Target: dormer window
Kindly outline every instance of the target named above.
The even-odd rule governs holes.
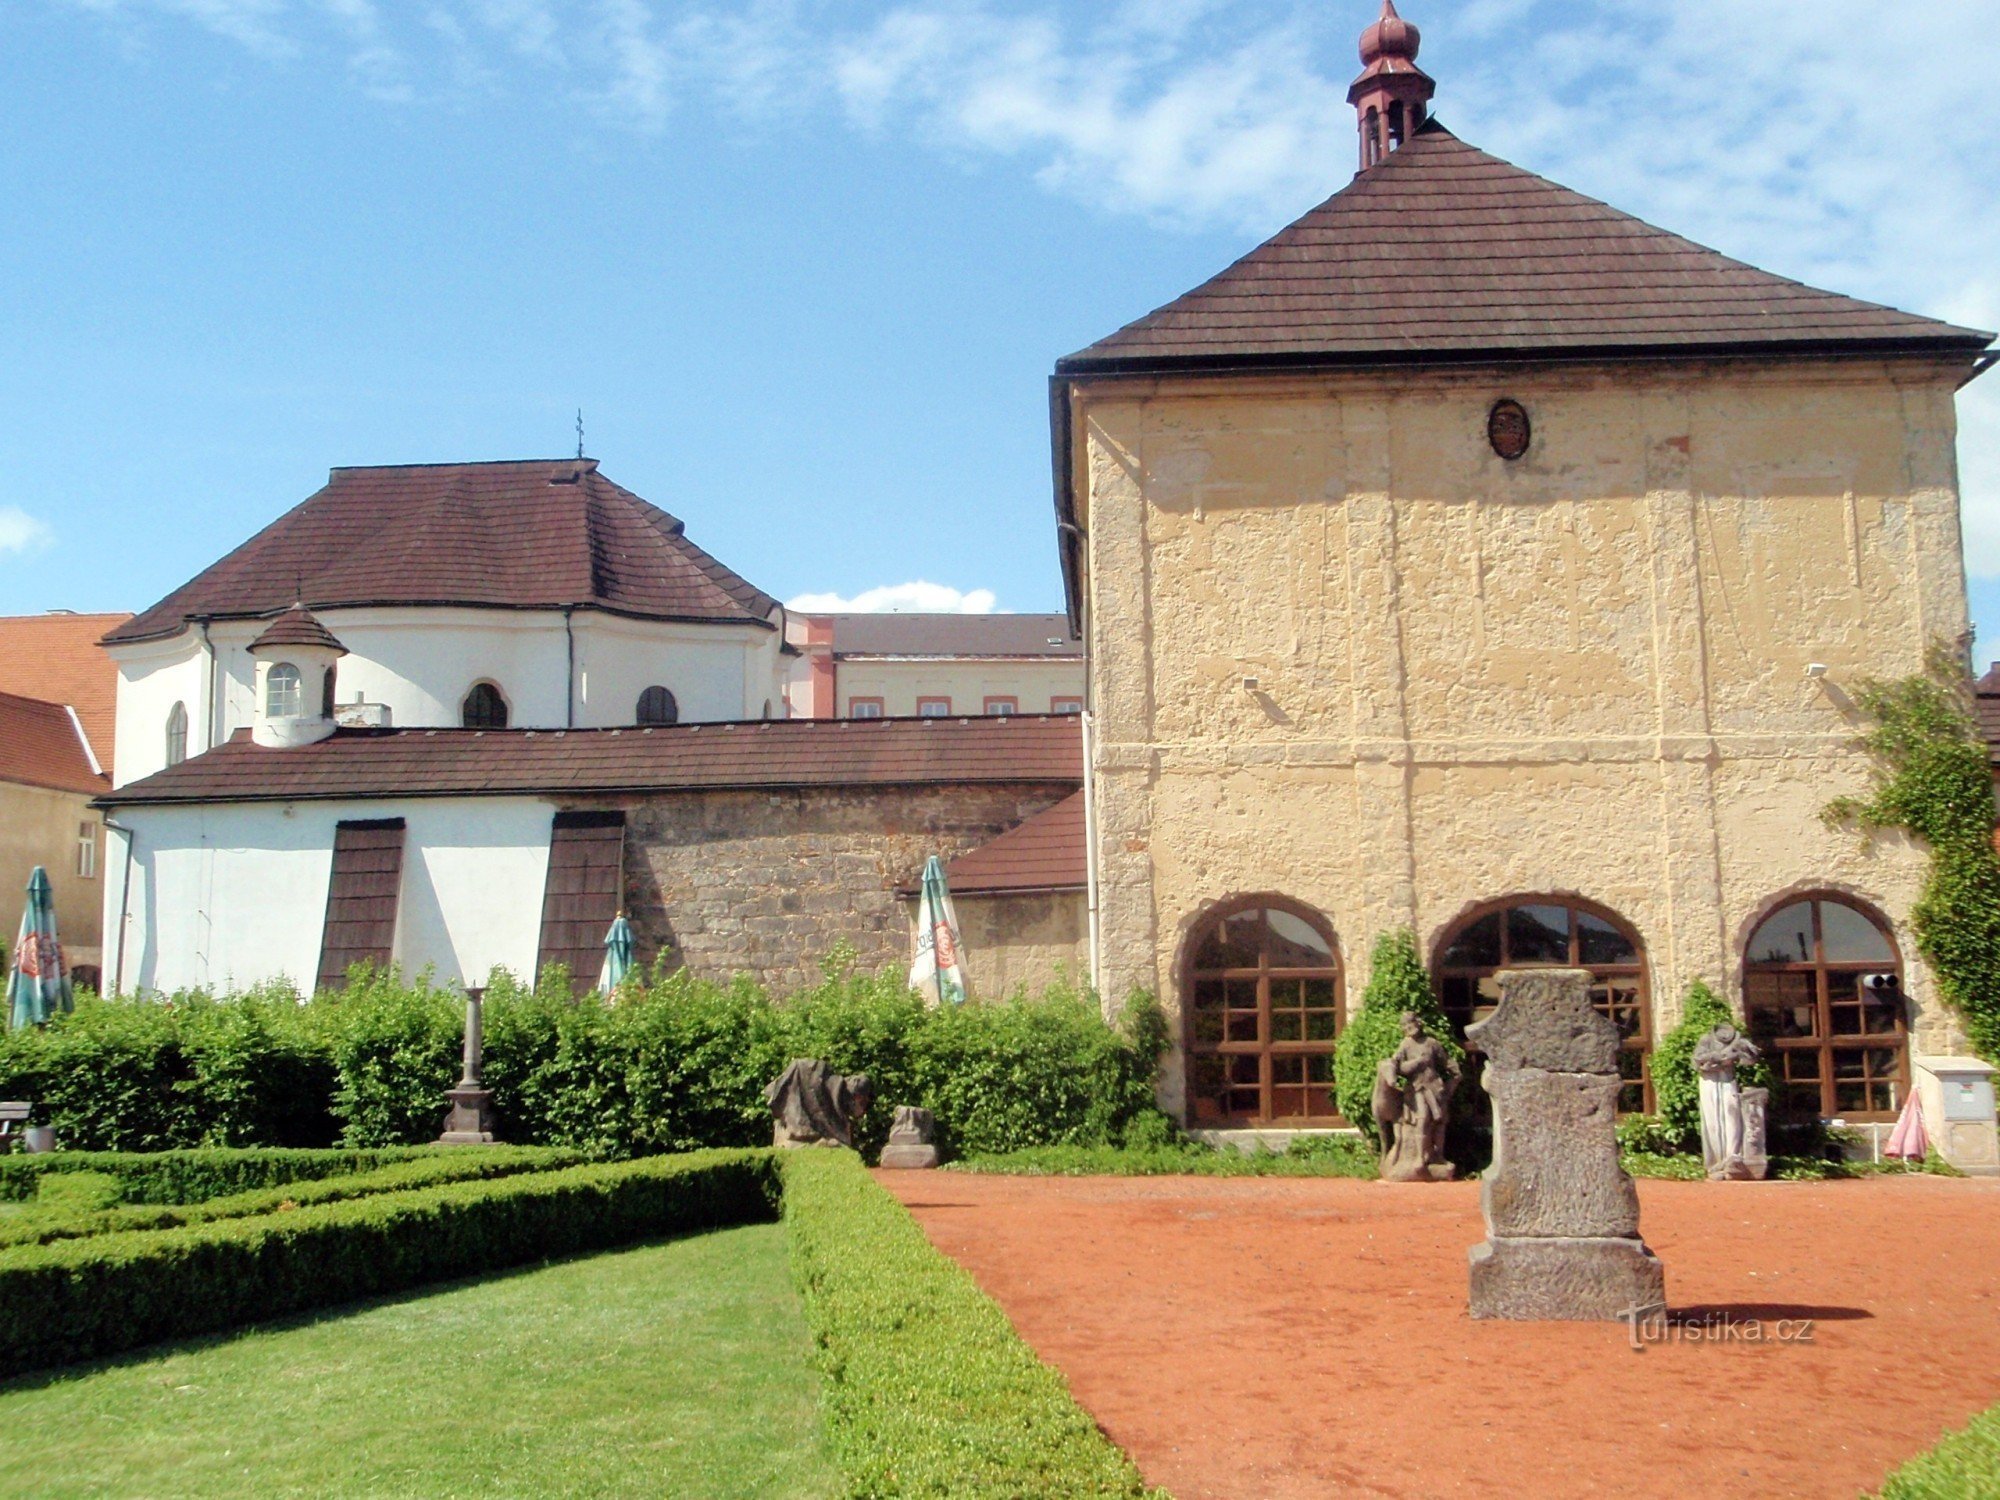
[[[678,707],[674,695],[663,686],[654,685],[645,689],[637,700],[636,721],[640,726],[668,726],[678,723]]]
[[[298,717],[302,711],[301,677],[298,668],[289,662],[279,662],[270,667],[266,681],[266,717],[272,719]]]
[[[462,725],[469,729],[505,729],[509,722],[509,711],[507,703],[496,686],[489,682],[482,681],[474,685],[462,702]]]

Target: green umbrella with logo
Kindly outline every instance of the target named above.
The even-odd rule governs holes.
[[[604,942],[606,953],[598,987],[602,993],[609,996],[626,980],[634,968],[635,946],[633,934],[625,916],[621,912],[611,925]]]
[[[909,979],[910,987],[938,1003],[963,1003],[969,990],[963,969],[960,933],[949,895],[943,863],[937,856],[930,856],[924,869],[918,905],[914,960]]]
[[[44,867],[36,865],[28,883],[26,905],[8,975],[9,1026],[11,1030],[44,1023],[55,1013],[73,1010],[71,985],[57,935],[52,887]]]

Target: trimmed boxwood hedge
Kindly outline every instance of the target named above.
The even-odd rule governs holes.
[[[1039,1361],[969,1274],[935,1249],[910,1217],[846,1151],[805,1150],[783,1153],[784,1212],[794,1269],[826,1384],[825,1425],[829,1446],[855,1497],[1142,1497],[1150,1494],[1134,1466],[1072,1398],[1061,1375]]]
[[[116,1233],[0,1251],[0,1373],[33,1369],[330,1304],[661,1235],[770,1219],[775,1215],[779,1181],[769,1150],[725,1150],[444,1185],[165,1230]]]
[[[191,1204],[220,1196],[291,1183],[375,1170],[392,1164],[462,1150],[456,1147],[409,1146],[362,1150],[239,1148],[199,1148],[159,1151],[61,1151],[38,1155],[0,1155],[0,1201],[19,1201],[35,1197],[42,1177],[54,1173],[83,1172],[102,1173],[118,1180],[120,1203]]]
[[[498,1147],[446,1149],[364,1172],[303,1180],[182,1204],[134,1203],[71,1215],[30,1213],[17,1221],[0,1220],[0,1248],[136,1230],[173,1228],[189,1224],[246,1217],[458,1181],[493,1180],[525,1172],[554,1170],[586,1163],[581,1153],[551,1149]],[[52,1188],[81,1174],[56,1173],[43,1176],[43,1190],[34,1206],[39,1208]],[[108,1181],[96,1173],[88,1173],[93,1181]]]

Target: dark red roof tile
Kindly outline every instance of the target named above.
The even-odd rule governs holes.
[[[602,476],[593,459],[333,469],[325,487],[156,605],[104,636],[107,644],[173,635],[194,618],[265,617],[300,601],[318,609],[368,605],[466,605],[532,609],[593,608],[642,618],[769,623],[779,604],[688,541],[680,521]]]
[[[108,778],[93,772],[78,725],[67,706],[0,692],[0,781],[64,791],[98,794],[108,789]]]
[[[249,649],[253,654],[303,646],[346,654],[346,649],[320,621],[302,606],[295,606],[274,620],[252,643]]]
[[[954,896],[1021,894],[1029,892],[1083,890],[1087,883],[1086,838],[1083,792],[1078,792],[992,841],[949,863],[946,872],[948,888]]]
[[[127,614],[78,614],[55,612],[40,615],[0,617],[0,691],[75,708],[99,762],[107,767],[113,763],[115,744],[117,665],[98,643],[105,633],[132,618]]]

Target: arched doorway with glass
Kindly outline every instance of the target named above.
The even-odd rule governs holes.
[[[1747,1029],[1771,1062],[1778,1113],[1795,1121],[1826,1118],[1860,1121],[1892,1121],[1901,1107],[1908,1085],[1908,1037],[1900,955],[1886,921],[1849,899],[1828,892],[1788,899],[1757,924],[1745,951],[1744,992]]]
[[[1589,971],[1591,1003],[1617,1026],[1621,1041],[1620,1113],[1652,1111],[1652,1087],[1646,1061],[1650,1045],[1650,993],[1644,945],[1633,927],[1608,909],[1570,896],[1514,896],[1481,905],[1454,924],[1435,950],[1433,973],[1440,1003],[1461,1041],[1467,1026],[1490,1015],[1500,999],[1494,977],[1501,969],[1535,967],[1579,968]]]
[[[1185,1041],[1190,1124],[1197,1126],[1328,1126],[1342,1123],[1334,1101],[1333,1050],[1341,1022],[1343,984],[1337,941],[1329,921],[1314,909],[1282,897],[1258,896],[1235,899],[1206,912],[1190,933],[1184,952]]]

